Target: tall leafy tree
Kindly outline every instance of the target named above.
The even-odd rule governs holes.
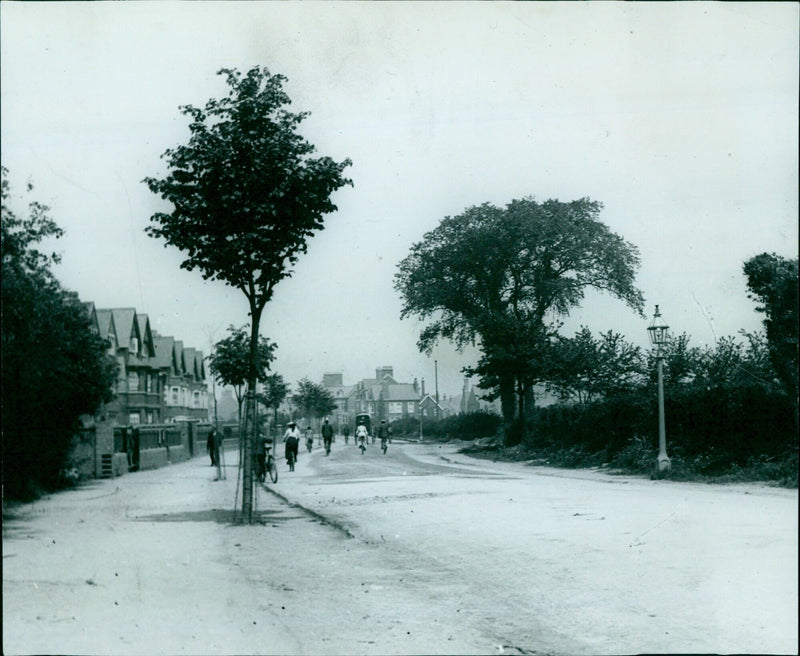
[[[190,119],[190,141],[165,152],[163,157],[170,172],[163,178],[148,177],[144,181],[152,192],[171,203],[172,211],[153,214],[147,233],[186,252],[181,268],[200,271],[205,279],[220,280],[240,290],[248,300],[251,326],[246,419],[255,417],[255,393],[258,376],[258,334],[262,313],[280,280],[290,276],[300,254],[305,252],[307,239],[323,227],[323,217],[337,209],[330,197],[336,190],[352,182],[343,175],[350,159],[337,162],[329,157],[314,157],[315,148],[296,131],[308,113],[292,113],[285,108],[291,101],[282,88],[287,78],[256,66],[243,75],[235,69],[220,69],[230,90],[225,98],[209,100],[204,107],[183,106],[180,111]],[[256,427],[251,418],[244,447],[242,517],[252,522],[252,452]]]
[[[314,383],[305,378],[298,382],[297,390],[292,396],[292,400],[299,413],[305,417],[310,418],[319,418],[335,410],[336,406],[335,400],[333,396],[326,388],[319,384]]]
[[[20,214],[13,210],[7,169],[2,168],[2,212],[0,246],[2,253],[2,318],[1,338],[3,473],[4,493],[12,498],[33,495],[36,489],[51,489],[59,484],[59,472],[67,462],[82,415],[93,415],[102,403],[111,400],[117,365],[106,353],[107,345],[90,329],[88,312],[75,294],[64,290],[49,268],[59,257],[39,250],[42,239],[62,236],[63,232],[49,216],[49,208],[35,201],[28,203],[27,212]]]
[[[229,385],[233,387],[239,410],[239,419],[241,423],[241,409],[244,398],[244,390],[247,384],[250,367],[250,334],[247,326],[237,328],[232,325],[228,329],[228,336],[215,343],[213,352],[209,357],[209,369],[213,376],[223,385]],[[263,383],[267,380],[270,364],[274,361],[277,345],[271,342],[263,336],[259,336],[257,352],[257,381]]]
[[[798,333],[800,329],[798,321],[799,312],[798,307],[798,259],[789,259],[773,254],[763,253],[745,261],[743,268],[747,280],[748,296],[758,303],[756,311],[765,315],[763,321],[771,359],[776,372],[786,392],[794,404],[796,421],[798,404]]]
[[[458,348],[477,342],[484,356],[475,371],[482,375],[482,388],[492,388],[501,399],[508,442],[516,439],[507,432],[515,420],[524,423],[525,403],[533,383],[541,378],[542,356],[558,320],[581,302],[587,287],[609,292],[642,315],[643,297],[633,282],[639,261],[637,248],[617,235],[598,219],[603,205],[586,198],[570,202],[551,200],[541,203],[526,197],[499,208],[488,203],[467,209],[463,214],[446,218],[411,249],[410,254],[399,263],[394,285],[403,298],[402,318],[415,315],[430,322],[420,335],[418,347],[428,353],[439,338],[452,340]]]

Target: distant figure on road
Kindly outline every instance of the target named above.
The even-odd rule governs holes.
[[[321,429],[321,433],[324,441],[324,445],[326,453],[326,456],[330,454],[331,446],[333,438],[333,427],[329,424],[329,420],[325,418],[323,425]]]
[[[285,455],[290,471],[294,471],[294,465],[297,460],[299,447],[300,432],[297,428],[296,422],[290,421],[283,438],[285,445]]]
[[[306,443],[308,452],[311,452],[313,447],[313,430],[311,426],[308,426],[305,433],[306,437]]]
[[[386,425],[386,420],[382,420],[377,432],[381,445],[384,455],[386,452],[387,446],[387,442],[390,442],[391,431],[387,424]]]
[[[342,433],[344,437],[344,441],[347,445],[349,441],[349,432],[350,434],[349,426],[344,426],[342,429]]]
[[[366,449],[366,443],[368,439],[369,435],[368,431],[366,427],[363,422],[359,422],[355,432],[355,438],[363,455]]]

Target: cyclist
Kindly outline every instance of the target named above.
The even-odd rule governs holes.
[[[382,420],[377,432],[379,439],[380,437],[381,448],[384,454],[386,453],[387,449],[387,442],[390,438],[391,432],[389,428],[386,423],[386,420]]]
[[[300,434],[295,421],[290,421],[283,438],[286,445],[285,450],[285,455],[290,471],[294,471],[295,462],[297,461]]]
[[[364,421],[360,421],[356,429],[355,434],[355,438],[363,455],[366,449],[365,445],[369,437],[369,434],[367,429],[363,422]]]
[[[329,424],[329,420],[326,418],[323,425],[321,429],[321,433],[324,441],[324,445],[326,453],[326,456],[330,454],[331,449],[331,445],[333,437],[333,427]]]

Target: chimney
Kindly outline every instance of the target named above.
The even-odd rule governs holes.
[[[424,376],[421,380],[421,396],[425,397],[425,381]]]

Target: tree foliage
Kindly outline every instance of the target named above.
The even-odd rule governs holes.
[[[35,201],[28,204],[27,213],[21,215],[12,210],[8,171],[2,168],[2,183],[2,384],[3,482],[5,494],[11,497],[28,496],[37,488],[50,489],[59,484],[59,473],[66,464],[82,415],[93,415],[101,403],[111,400],[117,365],[106,353],[108,345],[90,330],[88,311],[75,294],[64,291],[49,268],[59,257],[54,254],[48,255],[38,249],[44,238],[61,236],[63,232],[49,216],[49,208]]]
[[[330,413],[337,408],[334,397],[324,386],[312,382],[305,378],[298,382],[298,388],[292,396],[292,401],[300,414],[304,417],[311,418],[319,418]]]
[[[243,391],[247,383],[250,366],[250,343],[249,332],[246,326],[237,328],[230,324],[228,331],[228,336],[215,343],[213,352],[209,357],[209,370],[221,384],[233,386],[240,413],[241,405],[244,399]],[[256,365],[258,382],[264,383],[268,377],[267,373],[270,369],[270,364],[274,361],[277,345],[271,342],[266,338],[260,335],[258,344]]]
[[[798,389],[798,333],[800,329],[798,321],[799,312],[798,307],[798,259],[789,259],[773,254],[762,253],[746,261],[743,267],[747,280],[748,296],[758,303],[756,310],[764,315],[764,325],[772,363],[790,399],[797,405]]]
[[[483,356],[477,368],[469,372],[482,375],[481,388],[494,389],[501,398],[507,428],[515,418],[524,419],[524,401],[533,385],[542,375],[542,354],[555,330],[557,317],[564,316],[581,302],[588,287],[610,293],[641,314],[644,305],[641,293],[633,282],[639,263],[638,250],[597,220],[603,205],[586,198],[566,203],[551,199],[542,203],[526,197],[499,208],[487,203],[466,209],[460,216],[448,217],[411,248],[410,254],[399,263],[394,285],[403,298],[402,318],[414,315],[429,322],[420,335],[418,347],[428,353],[440,337],[453,341],[458,348],[478,342]]]
[[[620,334],[611,331],[601,334],[597,340],[585,325],[572,338],[560,337],[548,348],[545,371],[546,385],[549,391],[556,393],[561,400],[575,400],[584,405],[600,398],[609,398],[628,391],[641,382],[643,369],[643,356],[640,348],[627,343]]]
[[[208,100],[204,107],[183,106],[180,111],[190,118],[190,141],[163,153],[169,170],[164,178],[147,177],[144,181],[151,191],[172,204],[172,211],[154,213],[146,233],[182,250],[186,255],[180,267],[190,270],[199,269],[205,279],[220,280],[240,290],[248,299],[251,324],[248,390],[252,392],[252,404],[245,416],[255,416],[255,392],[258,375],[258,332],[264,305],[272,298],[276,284],[292,274],[292,266],[307,247],[307,239],[323,227],[323,217],[337,209],[330,196],[343,185],[352,184],[342,173],[351,163],[348,158],[339,163],[328,157],[314,157],[315,148],[297,132],[307,113],[292,113],[285,108],[291,101],[283,89],[286,78],[256,66],[243,75],[235,69],[221,69],[230,91],[225,98]],[[253,423],[244,442],[242,516],[252,521],[252,451],[256,429]]]

